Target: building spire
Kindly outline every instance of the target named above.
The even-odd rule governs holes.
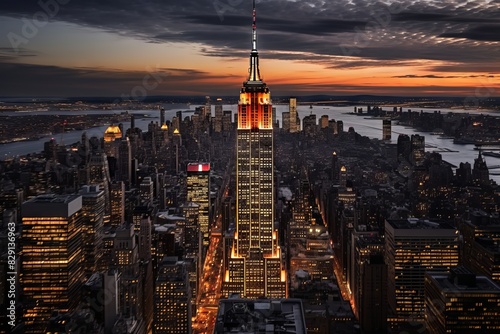
[[[256,20],[256,7],[255,0],[253,0],[253,7],[252,38],[252,49],[250,57],[250,61],[249,76],[248,81],[261,81],[259,69],[258,54],[257,47],[257,43]]]
[[[255,0],[253,0],[253,14],[252,33],[252,51],[257,51],[257,43],[256,24],[256,7]]]

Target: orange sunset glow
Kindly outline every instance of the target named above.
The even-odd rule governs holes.
[[[156,95],[233,95],[235,86],[239,86],[248,74],[241,71],[248,66],[248,51],[251,40],[249,29],[251,22],[247,15],[252,1],[215,2],[177,1],[122,1],[119,8],[96,1],[75,1],[58,3],[57,10],[48,11],[38,4],[4,3],[0,6],[0,32],[0,68],[10,80],[1,84],[2,96],[114,96],[126,93],[144,81],[144,77],[153,74],[156,80],[147,94]],[[440,96],[498,95],[500,88],[500,61],[497,6],[493,0],[463,4],[460,0],[447,0],[447,6],[438,6],[429,2],[404,0],[397,4],[386,1],[375,2],[365,1],[355,5],[347,0],[333,2],[271,0],[259,2],[258,27],[262,77],[273,86],[273,96],[320,94],[344,95],[367,94],[417,96],[433,95]],[[38,21],[41,12],[46,14],[47,22]]]

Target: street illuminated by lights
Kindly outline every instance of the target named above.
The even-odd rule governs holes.
[[[193,333],[212,333],[214,328],[215,319],[216,317],[219,299],[221,295],[222,280],[223,274],[223,267],[222,236],[220,232],[220,228],[221,220],[219,215],[217,223],[211,234],[209,247],[207,253],[200,283],[197,312],[195,320],[193,323]]]

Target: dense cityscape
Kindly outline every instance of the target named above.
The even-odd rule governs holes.
[[[150,97],[141,101],[118,99],[4,99],[0,105],[0,318],[0,333],[116,334],[333,333],[386,334],[419,333],[500,333],[500,189],[497,170],[500,166],[500,136],[499,99],[489,95],[472,99],[357,96],[271,96],[272,84],[268,87],[261,74],[257,44],[256,5],[253,0],[251,47],[247,77],[234,96]],[[379,137],[363,135],[350,122],[356,119]],[[451,144],[447,148],[428,143],[434,138]],[[27,152],[17,155],[12,145]],[[454,163],[444,157],[454,153]]]

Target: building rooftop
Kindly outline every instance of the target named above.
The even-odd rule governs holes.
[[[395,229],[416,229],[420,230],[425,229],[455,229],[450,225],[443,222],[435,222],[425,219],[411,218],[406,219],[396,220],[387,220],[387,223],[391,225]]]
[[[215,326],[214,334],[233,333],[249,334],[254,333],[306,333],[306,328],[303,307],[300,299],[264,299],[252,300],[236,298],[231,298],[220,301]]]
[[[485,276],[479,276],[464,267],[457,267],[452,269],[450,273],[444,272],[430,272],[426,275],[430,276],[445,293],[461,293],[466,292],[489,293],[493,293],[500,296],[500,286],[494,282],[489,278]]]
[[[66,195],[44,194],[31,199],[23,203],[22,208],[22,217],[68,217],[70,216],[82,208],[82,195]]]

